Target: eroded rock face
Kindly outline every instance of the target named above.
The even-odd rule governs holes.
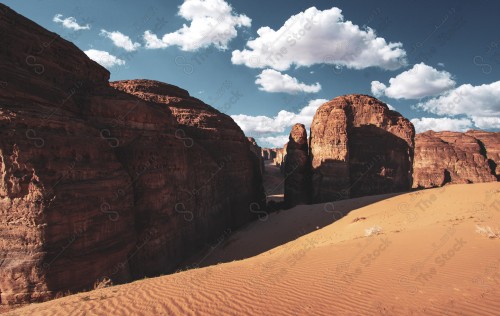
[[[207,242],[254,217],[249,206],[265,200],[259,171],[244,135],[232,119],[189,95],[186,91],[171,85],[145,80],[130,81],[108,84],[109,72],[91,60],[72,44],[0,4],[0,70],[0,270],[0,300],[3,305],[51,299],[59,292],[76,291],[92,287],[93,283],[106,277],[117,283],[173,271],[181,260]]]
[[[262,148],[257,144],[256,140],[252,137],[247,137],[249,144],[250,151],[254,154],[260,169],[262,175],[265,171],[264,161],[264,157],[262,157]]]
[[[262,148],[262,156],[264,159],[265,160],[274,160],[276,157],[278,148]]]
[[[481,148],[481,152],[486,156],[489,165],[492,172],[496,176],[497,180],[500,180],[500,132],[489,132],[477,130],[469,130],[466,134],[475,138],[478,142]]]
[[[282,173],[284,173],[284,169],[286,157],[286,152],[287,144],[285,144],[283,148],[275,148],[276,156],[273,160],[273,163],[277,166],[279,166]]]
[[[284,187],[285,205],[289,208],[301,204],[308,204],[310,201],[310,169],[308,153],[308,144],[307,133],[304,124],[295,124],[292,128],[287,146],[287,151],[285,163],[285,182]]]
[[[416,135],[415,140],[415,154],[413,184],[413,188],[426,188],[442,186],[449,183],[472,183],[496,181],[497,177],[495,174],[497,167],[498,156],[500,141],[500,133],[494,133],[478,131],[471,131],[466,133],[454,132],[437,132],[430,131]],[[490,148],[488,157],[486,148]]]
[[[311,128],[310,150],[312,171],[312,199],[314,203],[330,201],[352,197],[410,190],[411,186],[414,140],[415,133],[413,125],[399,113],[388,109],[387,105],[372,97],[363,95],[348,95],[338,97],[322,105],[316,112]]]
[[[262,158],[265,160],[271,160],[275,158],[271,156],[274,154],[273,153],[273,149],[266,148],[262,148],[261,153]]]

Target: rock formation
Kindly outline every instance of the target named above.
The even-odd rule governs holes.
[[[279,167],[280,167],[281,172],[284,173],[284,169],[286,157],[286,152],[287,144],[285,144],[283,148],[275,148],[276,156],[273,160],[273,164],[274,164]]]
[[[234,228],[256,217],[251,206],[259,208],[265,199],[259,170],[244,134],[232,119],[189,95],[185,90],[159,82],[142,80],[108,83],[109,72],[91,60],[74,45],[0,4],[0,69],[0,213],[0,304],[13,304],[50,299],[60,292],[77,291],[91,287],[95,281],[108,278],[117,283],[173,271],[182,260],[210,240],[214,240],[230,228]]]
[[[415,153],[413,183],[413,188],[426,188],[442,186],[448,183],[472,183],[497,181],[500,146],[500,133],[496,133],[477,131],[470,131],[466,133],[452,132],[437,132],[429,131],[417,135],[415,139]]]
[[[262,148],[261,151],[261,157],[265,160],[270,160],[271,154],[271,149],[267,148]]]
[[[277,150],[276,148],[262,148],[262,156],[264,160],[272,160],[272,161],[276,158],[276,154]]]
[[[256,163],[259,167],[261,174],[265,173],[264,159],[262,156],[262,148],[257,144],[256,140],[252,137],[247,137],[249,144],[250,151],[255,155]]]
[[[287,149],[285,165],[285,182],[284,187],[285,205],[289,208],[301,204],[308,204],[310,201],[310,169],[308,155],[308,144],[307,133],[304,124],[295,124],[290,132],[289,141],[287,145]]]
[[[470,130],[465,134],[475,138],[480,146],[482,154],[487,158],[490,169],[499,181],[500,179],[500,132],[489,132],[477,130]]]
[[[363,95],[348,95],[338,97],[322,105],[316,112],[311,128],[310,150],[312,173],[312,199],[314,203],[325,202],[352,197],[410,190],[412,182],[412,168],[415,131],[412,124],[397,112],[389,110],[387,105],[372,97]]]

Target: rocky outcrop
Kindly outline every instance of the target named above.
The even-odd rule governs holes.
[[[231,228],[236,227],[255,217],[252,206],[256,209],[265,201],[259,170],[244,134],[230,117],[191,97],[187,91],[168,84],[145,80],[125,81],[108,84],[109,72],[91,60],[72,44],[0,4],[0,29],[2,43],[0,53],[0,99],[0,304],[12,304],[50,299],[59,292],[76,291],[92,287],[95,281],[108,278],[117,283],[173,271],[182,259]]]
[[[275,148],[276,156],[273,160],[273,164],[279,167],[280,167],[281,172],[284,173],[284,169],[286,157],[286,152],[287,144],[285,144],[283,148]]]
[[[256,140],[252,137],[247,137],[249,144],[250,151],[255,155],[256,163],[259,167],[261,175],[265,172],[264,159],[262,156],[262,148],[257,144]]]
[[[304,124],[295,124],[291,130],[287,147],[287,151],[285,165],[285,182],[284,187],[285,205],[289,208],[301,204],[308,204],[310,201],[310,169],[308,155],[308,144],[307,133]]]
[[[475,138],[480,146],[482,154],[486,157],[492,173],[496,176],[497,180],[500,180],[500,132],[489,132],[477,130],[470,130],[465,134]]]
[[[413,188],[426,188],[442,186],[449,183],[472,183],[496,181],[497,177],[496,173],[500,143],[500,133],[494,133],[478,131],[470,131],[466,133],[454,132],[437,132],[430,131],[416,135],[415,140],[415,154],[413,184]],[[487,154],[489,147],[489,157]]]
[[[312,173],[312,199],[314,203],[330,201],[352,197],[410,190],[412,182],[412,172],[414,141],[415,134],[413,125],[399,113],[389,109],[387,105],[372,97],[363,95],[347,95],[338,97],[322,105],[316,112],[311,128],[310,150]]]
[[[277,155],[277,148],[262,148],[262,156],[264,160],[270,160],[274,161]]]
[[[271,160],[275,158],[273,156],[272,158],[273,151],[272,149],[266,148],[262,148],[261,153],[262,158],[265,160]]]

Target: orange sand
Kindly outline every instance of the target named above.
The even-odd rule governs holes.
[[[13,311],[7,315],[294,315],[391,315],[430,314],[499,315],[500,308],[500,182],[468,185],[455,185],[412,193],[367,197],[331,203],[297,207],[271,215],[232,234],[204,255],[200,266],[221,262],[225,263],[70,296],[41,304],[35,304]],[[193,258],[190,263],[200,262]]]

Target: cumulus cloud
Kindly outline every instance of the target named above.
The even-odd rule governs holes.
[[[246,135],[255,137],[260,145],[271,147],[282,147],[288,142],[289,134],[289,129],[296,123],[303,123],[308,131],[309,129],[317,109],[328,100],[324,99],[317,99],[309,101],[308,105],[303,108],[297,113],[290,112],[285,110],[280,111],[275,117],[261,116],[235,115],[231,116],[242,129]]]
[[[264,69],[257,77],[256,84],[260,85],[259,90],[270,92],[281,92],[285,93],[294,94],[299,92],[308,93],[318,93],[321,89],[321,85],[317,83],[310,85],[305,84],[300,82],[295,78],[286,74],[283,74],[275,70],[271,69]]]
[[[239,64],[254,68],[271,68],[281,71],[289,69],[292,65],[303,66],[310,66],[316,64],[329,64],[343,66],[355,69],[361,69],[374,66],[390,70],[395,70],[406,64],[406,53],[403,49],[401,43],[387,43],[385,39],[377,36],[374,30],[370,28],[363,29],[349,21],[345,21],[341,10],[335,7],[324,11],[312,7],[291,17],[277,31],[268,26],[259,28],[257,32],[258,37],[247,42],[246,49],[232,51],[232,64]]]
[[[460,115],[465,115],[471,118],[478,128],[487,129],[496,129],[500,128],[500,80],[489,84],[485,84],[477,86],[473,86],[469,84],[465,84],[447,92],[440,96],[417,104],[416,108],[439,115],[453,116]]]
[[[243,114],[237,115],[231,115],[232,119],[237,123],[247,136],[251,136],[255,134],[269,134],[273,133],[284,132],[285,126],[281,124],[275,124],[277,120],[277,117],[273,118],[266,116],[251,116]],[[287,113],[291,112],[283,111]]]
[[[289,136],[287,135],[280,135],[278,136],[273,136],[263,137],[257,138],[257,139],[258,144],[263,144],[263,146],[277,148],[282,148],[289,140]]]
[[[493,117],[473,116],[475,115],[471,116],[471,117],[477,127],[481,129],[500,129],[500,117]]]
[[[309,129],[317,109],[324,103],[329,100],[323,99],[317,99],[309,101],[308,105],[303,108],[297,113],[290,112],[282,109],[275,117],[261,116],[251,116],[242,114],[238,115],[233,115],[231,116],[234,120],[241,128],[247,136],[254,136],[261,135],[263,138],[266,133],[266,136],[277,136],[271,134],[283,133],[288,128],[292,126],[296,123],[301,123],[305,125],[307,130]]]
[[[116,57],[116,56],[112,55],[105,51],[95,50],[96,49],[92,49],[84,51],[87,56],[91,59],[95,61],[104,67],[109,68],[116,66],[124,65],[125,61]]]
[[[174,32],[165,34],[161,39],[150,31],[146,31],[143,36],[146,48],[152,49],[165,48],[171,46],[178,46],[184,51],[192,51],[213,45],[219,49],[227,49],[228,42],[237,36],[237,28],[251,26],[251,19],[245,15],[238,15],[234,13],[232,8],[225,0],[186,0],[179,8],[179,15],[185,19],[192,22],[188,25],[184,24],[182,28]]]
[[[433,118],[424,117],[420,118],[416,118],[411,120],[414,126],[417,133],[425,132],[429,130],[438,131],[458,131],[463,132],[468,130],[472,128],[473,124],[471,120],[466,118],[458,119],[450,118],[446,117],[442,118]]]
[[[371,91],[374,96],[378,97],[383,96],[385,91],[387,87],[382,83],[378,81],[372,81],[371,84]]]
[[[391,98],[398,99],[420,99],[425,97],[438,95],[454,87],[456,83],[449,72],[443,71],[439,71],[432,67],[423,63],[416,64],[410,69],[389,80],[389,87],[378,81],[372,81],[371,86],[371,90],[374,95],[377,96],[385,95]]]
[[[141,45],[141,44],[136,42],[134,43],[129,36],[125,35],[121,32],[117,31],[110,32],[103,29],[102,29],[100,33],[100,35],[108,38],[111,39],[114,45],[120,48],[122,48],[129,52],[137,50]]]
[[[65,18],[64,19],[62,14],[56,14],[53,19],[53,22],[62,24],[63,27],[69,29],[76,31],[83,30],[87,30],[91,29],[89,24],[83,25],[78,24],[75,18],[73,17],[69,17]]]

